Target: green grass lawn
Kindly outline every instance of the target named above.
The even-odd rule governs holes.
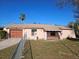
[[[65,45],[69,47],[73,52],[77,54],[78,57],[79,55],[79,41],[74,41],[66,40],[62,42],[66,44]]]
[[[28,41],[30,40],[26,41],[26,43],[24,47],[25,47],[23,54],[24,55],[24,59],[32,59],[31,55],[30,44],[29,45],[30,41]]]
[[[15,45],[10,47],[2,50],[0,50],[0,59],[10,59],[15,50],[17,46],[17,44]]]
[[[79,55],[79,41],[70,41],[70,40],[63,40],[63,41],[45,41],[45,40],[30,41],[31,44],[31,48],[32,48],[32,56],[33,56],[33,59],[79,59],[78,55]],[[25,55],[25,59],[31,59],[31,53],[30,50],[28,50],[28,52],[25,52],[24,56]],[[25,48],[25,51],[26,49],[29,49],[28,47],[30,46],[28,44],[25,45],[26,48]],[[26,56],[29,56],[29,58],[26,57]],[[63,45],[62,43],[64,43]],[[64,44],[66,44],[64,45]],[[71,51],[72,50],[72,51]],[[28,52],[29,52],[29,53]],[[74,52],[74,53],[73,52]],[[77,55],[76,55],[77,54]]]

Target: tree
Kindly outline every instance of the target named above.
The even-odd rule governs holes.
[[[21,21],[24,21],[26,17],[27,16],[23,13],[21,13],[19,18],[20,18]]]
[[[68,27],[73,29],[74,27],[75,22],[69,22]]]
[[[74,30],[77,38],[79,38],[79,21],[77,19],[74,24]]]
[[[4,39],[7,38],[7,32],[3,30],[0,30],[0,39]]]
[[[79,0],[59,0],[57,1],[59,5],[64,6],[68,4],[72,5],[73,6],[78,6],[79,4]]]
[[[74,21],[76,22],[70,22],[68,25],[68,27],[72,28],[73,29],[74,29],[76,37],[79,38],[79,20]]]
[[[66,5],[71,6],[72,6],[72,7],[74,10],[74,16],[76,19],[77,21],[79,18],[79,0],[57,0],[57,5],[62,8],[66,6]]]
[[[72,26],[75,32],[77,38],[78,37],[79,39],[79,0],[59,0],[57,4],[59,5],[57,6],[60,6],[62,8],[66,6],[66,5],[70,6],[68,5],[72,6],[72,7],[74,10],[74,16],[76,21],[75,22],[73,27],[71,22],[69,25],[71,28]]]

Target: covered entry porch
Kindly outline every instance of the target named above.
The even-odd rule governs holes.
[[[50,40],[60,39],[59,33],[62,31],[47,31],[47,39]]]

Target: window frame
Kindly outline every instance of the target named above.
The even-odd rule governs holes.
[[[32,34],[30,35],[34,36],[35,34],[36,31],[37,33],[37,29],[36,28],[32,28],[31,31]]]

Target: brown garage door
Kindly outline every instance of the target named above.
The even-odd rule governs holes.
[[[22,30],[17,30],[19,29],[14,30],[16,29],[12,30],[14,29],[10,30],[10,37],[13,38],[22,38]]]

